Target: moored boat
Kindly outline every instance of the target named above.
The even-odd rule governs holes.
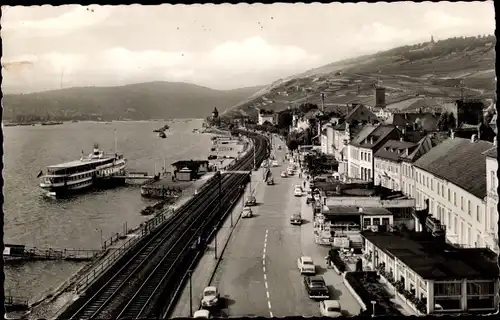
[[[82,156],[79,160],[72,161],[46,167],[46,175],[41,171],[38,176],[41,180],[40,187],[47,191],[47,195],[54,197],[64,196],[71,193],[83,191],[92,187],[120,184],[124,182],[125,169],[127,161],[122,154],[107,154],[100,150],[98,145],[94,145],[94,149],[92,153],[86,157]]]

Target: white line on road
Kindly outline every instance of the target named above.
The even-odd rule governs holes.
[[[263,260],[264,265],[265,263],[265,259],[266,255],[264,254],[263,254],[262,258]]]
[[[265,273],[265,267],[263,268],[264,270],[264,280],[267,281],[267,276]],[[266,283],[266,289],[267,287],[267,282]]]
[[[268,298],[269,300],[269,291],[266,291],[267,300]],[[266,282],[266,284],[267,284],[267,283]],[[268,302],[269,302],[270,301],[268,301]]]
[[[272,319],[273,315],[272,311],[270,311],[270,312],[270,316]]]
[[[268,302],[268,306],[271,311],[271,304],[269,300]]]

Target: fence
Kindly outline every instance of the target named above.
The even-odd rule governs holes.
[[[126,253],[128,249],[140,241],[145,235],[149,234],[164,222],[173,216],[173,209],[167,209],[146,222],[139,228],[140,234],[136,237],[132,237],[129,239],[122,245],[118,248],[114,249],[108,249],[109,251],[107,255],[93,266],[91,271],[89,272],[74,285],[78,293],[89,284],[100,276],[114,263]],[[105,241],[110,241],[113,239],[109,239]]]
[[[175,211],[170,208],[163,211],[143,224],[139,229],[140,233],[137,237],[133,237],[129,239],[120,247],[112,250],[108,249],[110,252],[101,260],[92,266],[92,271],[88,272],[86,275],[76,282],[75,287],[76,291],[80,292],[96,279],[101,276],[104,272],[127,252],[131,247],[139,242],[145,236],[156,230],[156,228],[175,216]],[[203,191],[218,177],[214,175],[201,187],[199,191]]]
[[[23,311],[28,309],[29,307],[29,302],[28,298],[23,297],[19,296],[10,296],[6,295],[4,300],[4,304],[7,311]]]

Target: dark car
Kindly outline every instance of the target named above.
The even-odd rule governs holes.
[[[247,198],[247,199],[245,203],[246,206],[255,206],[256,204],[256,198],[254,196],[250,196],[248,197]]]
[[[304,277],[304,283],[306,290],[308,294],[311,299],[328,299],[329,297],[329,291],[323,278],[324,277],[318,276],[308,276]]]
[[[293,214],[290,219],[290,223],[293,225],[300,225],[302,224],[302,220],[301,215],[297,214]]]

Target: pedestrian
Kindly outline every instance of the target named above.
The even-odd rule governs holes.
[[[306,186],[306,182],[304,180],[303,183],[304,189]]]

